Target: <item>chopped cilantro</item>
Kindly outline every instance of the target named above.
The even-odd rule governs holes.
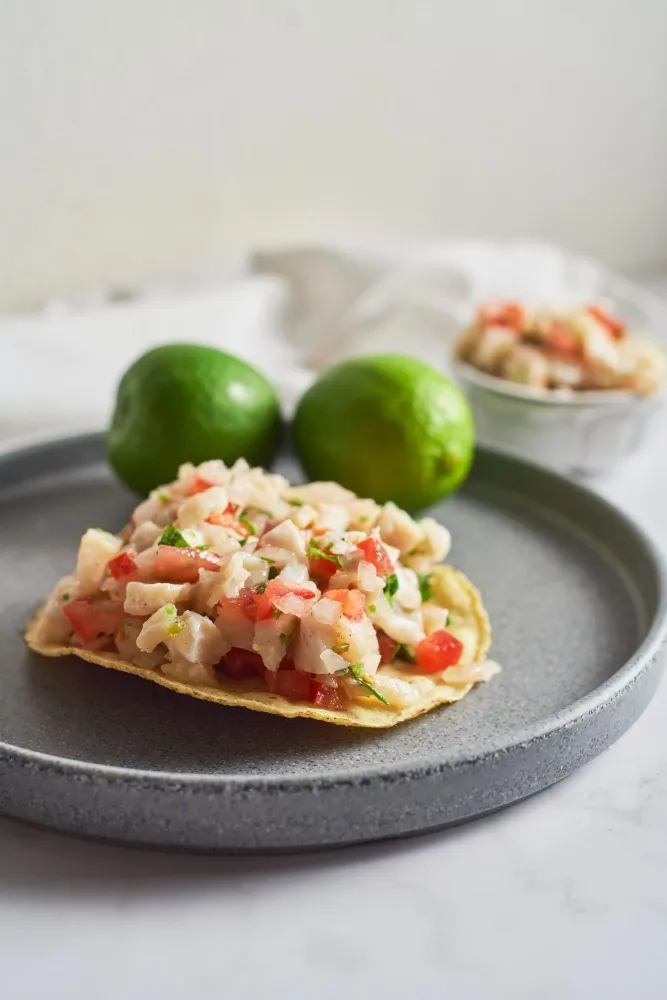
[[[257,595],[258,594],[263,594],[266,589],[268,585],[265,581],[259,585],[256,590]]]
[[[323,558],[332,562],[337,566],[340,567],[341,561],[339,556],[331,553],[330,551],[321,548],[315,540],[316,539],[311,538],[309,543],[307,555],[309,559]]]
[[[162,503],[166,504],[170,503],[170,499],[169,495],[163,492],[157,493],[157,499]]]
[[[392,604],[392,600],[399,587],[399,581],[396,573],[392,573],[387,577],[386,582],[385,595],[390,605]]]
[[[292,498],[288,500],[289,504],[296,507],[301,507],[305,504],[304,503],[303,501],[297,498]]]
[[[170,636],[175,636],[181,633],[185,628],[185,624],[179,621],[175,621],[168,626],[167,631]]]
[[[61,599],[64,601],[69,601],[70,599],[70,594],[68,593],[64,593],[66,594],[63,594]]]
[[[272,564],[273,566],[275,561],[269,558],[264,556],[260,556],[260,558],[268,564],[272,566]]]
[[[126,628],[133,627],[133,623],[131,622],[126,622],[123,622],[123,627]]]
[[[432,574],[429,573],[425,574],[419,574],[419,587],[421,596],[423,601],[431,601],[433,598],[433,591],[430,579]]]
[[[199,551],[206,551],[210,549],[212,545],[208,544],[200,544],[202,545],[197,545],[196,548]]]
[[[370,613],[375,613],[377,609],[375,604],[370,604],[367,609]]]
[[[415,662],[414,658],[404,644],[399,644],[392,658],[392,661],[398,659],[404,660],[411,663]]]
[[[280,609],[274,607],[271,613],[271,618],[275,619],[279,619],[281,617],[282,613]]]
[[[247,528],[251,535],[255,536],[257,534],[257,530],[255,524],[249,519],[248,514],[248,509],[244,508],[238,516],[238,521],[242,524]]]
[[[169,603],[165,605],[165,610],[167,614],[171,616],[176,615],[176,608],[174,604]]]
[[[160,545],[166,545],[181,548],[189,547],[188,543],[183,534],[172,524],[169,524],[165,529],[157,544]]]
[[[239,544],[241,547],[245,546],[248,540],[248,539],[244,537],[245,538],[239,539]]]
[[[288,636],[284,633],[280,633],[279,635],[279,639],[284,642],[286,641],[287,637]]]
[[[370,517],[366,516],[362,516],[358,519],[360,523],[364,523],[368,521]]]
[[[385,697],[378,692],[366,678],[364,672],[363,664],[359,663],[350,665],[349,670],[355,678],[357,682],[385,705],[389,707],[389,703]]]
[[[447,615],[445,622],[445,626],[449,626],[451,622],[451,614],[448,610]]]
[[[335,653],[340,654],[348,650],[349,648],[349,643],[344,642],[340,642],[333,645],[332,649]]]
[[[275,579],[279,574],[279,569],[275,565],[271,565],[269,569],[269,573],[268,574],[269,580]]]

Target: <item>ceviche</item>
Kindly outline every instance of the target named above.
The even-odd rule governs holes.
[[[156,490],[134,510],[129,524],[117,535],[97,527],[89,528],[81,538],[74,572],[58,582],[25,635],[31,648],[48,656],[75,654],[92,662],[145,677],[177,691],[211,701],[289,716],[305,716],[346,725],[388,726],[464,696],[477,682],[488,680],[499,668],[487,658],[491,630],[478,592],[460,571],[442,563],[451,545],[448,530],[429,516],[417,521],[390,502],[381,506],[329,481],[291,487],[286,479],[238,461],[229,469],[220,461],[182,465],[175,481]]]
[[[625,390],[642,396],[652,394],[664,384],[667,368],[665,354],[658,346],[637,336],[600,304],[590,304],[567,309],[531,308],[514,301],[496,301],[480,305],[474,321],[459,338],[456,349],[459,358],[486,373],[531,387],[566,390]]]

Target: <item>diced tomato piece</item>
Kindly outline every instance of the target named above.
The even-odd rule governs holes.
[[[314,706],[324,708],[330,710],[343,710],[345,707],[345,701],[338,685],[328,685],[314,680],[311,685],[310,700]]]
[[[416,648],[415,656],[418,667],[422,673],[436,673],[458,664],[463,651],[463,645],[460,640],[446,630],[438,630],[425,639],[419,642]]]
[[[579,339],[575,333],[563,323],[554,322],[550,328],[547,335],[548,342],[551,347],[560,354],[570,357],[577,356],[581,351]]]
[[[519,329],[523,321],[524,315],[523,307],[519,303],[512,301],[505,302],[492,302],[483,304],[478,308],[477,313],[478,319],[485,325],[491,326],[492,325],[507,326],[513,329]]]
[[[129,576],[135,573],[138,567],[134,558],[136,554],[132,550],[128,550],[111,559],[108,564],[108,568],[113,578],[118,579],[124,576]]]
[[[310,576],[316,579],[322,579],[327,581],[338,571],[339,567],[335,562],[324,557],[317,557],[309,560],[309,572]]]
[[[227,676],[237,679],[264,674],[264,666],[261,657],[255,652],[239,648],[232,648],[221,660],[217,668]]]
[[[343,614],[349,619],[355,621],[359,621],[363,618],[365,607],[365,596],[361,591],[357,590],[335,589],[326,591],[323,596],[332,600],[337,601],[342,605]]]
[[[357,548],[362,552],[365,561],[369,562],[376,570],[378,574],[385,576],[393,573],[393,565],[388,555],[384,546],[377,538],[370,537],[357,544]]]
[[[228,607],[234,607],[237,611],[245,616],[249,621],[257,621],[257,615],[256,592],[249,588],[242,588],[236,598],[222,598],[218,604]]]
[[[295,701],[310,701],[311,695],[312,675],[304,673],[295,669],[286,669],[282,666],[275,672],[266,671],[268,687],[272,692]]]
[[[378,644],[381,657],[381,662],[384,664],[391,663],[396,655],[399,647],[399,643],[392,639],[382,631],[377,631]]]
[[[255,597],[258,621],[266,620],[271,617],[275,606],[275,600],[288,594],[292,594],[306,601],[315,601],[315,596],[312,591],[292,585],[290,585],[281,580],[275,579],[270,581],[262,593],[255,592]]]
[[[180,548],[168,545],[159,545],[155,562],[155,574],[157,579],[163,582],[182,583],[197,583],[200,569],[215,570],[219,569],[220,565],[218,558],[211,553],[193,548]]]
[[[90,642],[101,635],[112,635],[128,617],[121,601],[94,601],[88,598],[79,598],[62,605],[62,610],[80,641],[84,643]]]
[[[196,474],[192,490],[192,494],[197,494],[205,491],[209,489],[214,485]]]
[[[594,317],[599,322],[606,327],[612,336],[617,339],[621,339],[625,334],[627,329],[626,324],[612,316],[599,306],[595,304],[587,306],[588,313]]]

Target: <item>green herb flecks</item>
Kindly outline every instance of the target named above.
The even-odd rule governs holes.
[[[385,697],[378,692],[366,678],[364,671],[363,664],[359,663],[357,663],[350,665],[349,672],[354,676],[355,680],[371,694],[384,704],[389,707],[389,703]]]
[[[271,612],[271,618],[276,620],[278,619],[282,616],[283,612],[278,608],[274,607]]]
[[[165,612],[170,616],[175,616],[177,612],[176,608],[174,604],[169,603],[165,605]]]
[[[445,622],[445,626],[448,627],[451,623],[451,614],[448,610]]]
[[[68,593],[66,593],[62,595],[61,600],[65,602],[69,601],[71,595]]]
[[[269,569],[268,576],[270,580],[275,579],[279,574],[279,569],[273,564]]]
[[[241,547],[245,546],[248,540],[247,538],[241,538],[243,539],[239,539],[239,544]]]
[[[212,545],[208,544],[200,544],[202,545],[197,545],[196,548],[199,551],[206,551],[210,549]]]
[[[245,526],[252,536],[254,536],[257,534],[257,530],[255,524],[249,519],[248,514],[248,509],[244,508],[238,516],[238,521]]]
[[[174,621],[168,626],[167,631],[170,636],[176,636],[180,634],[185,628],[185,623],[178,621]]]
[[[340,568],[341,562],[340,557],[324,549],[312,538],[310,538],[307,555],[309,559],[316,559],[321,558],[330,561]]]
[[[285,645],[287,649],[294,641],[296,637],[297,632],[297,628],[294,628],[292,632],[288,634],[286,633],[280,633],[279,638]]]
[[[269,565],[273,566],[275,562],[274,560],[264,556],[260,556],[261,559]]]
[[[161,503],[166,504],[170,503],[170,499],[169,495],[163,492],[157,493],[157,498]]]
[[[338,653],[336,654],[341,654],[345,652],[349,649],[349,643],[344,642],[340,642],[335,644],[332,648],[333,652]]]
[[[169,524],[165,529],[157,544],[160,545],[166,545],[179,548],[186,548],[190,547],[186,539],[180,530],[176,528],[173,524]]]
[[[370,604],[367,609],[370,613],[374,613],[378,610],[375,604]]]
[[[256,593],[260,595],[264,593],[268,585],[268,583],[264,582],[259,585],[256,590]]]
[[[392,605],[394,596],[399,588],[399,581],[396,573],[393,573],[388,576],[386,580],[385,595],[390,606]]]
[[[300,507],[304,506],[304,501],[301,500],[297,498],[292,498],[288,500],[288,503],[292,506],[296,507]]]
[[[433,598],[433,589],[430,581],[431,579],[431,573],[418,575],[420,593],[423,601],[431,601]]]

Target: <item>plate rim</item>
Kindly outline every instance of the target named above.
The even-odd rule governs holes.
[[[483,750],[463,749],[447,758],[427,757],[415,764],[396,762],[389,765],[367,765],[354,769],[338,768],[287,777],[278,775],[220,774],[166,771],[90,762],[29,749],[0,740],[0,758],[36,768],[41,771],[57,771],[63,776],[99,778],[108,782],[155,788],[190,786],[213,791],[225,788],[305,792],[317,788],[357,784],[360,778],[376,781],[435,776],[462,767],[480,764],[501,754],[511,754],[548,739],[596,715],[633,685],[652,665],[667,641],[667,560],[660,547],[634,518],[598,492],[565,476],[531,462],[484,447],[476,449],[480,457],[489,456],[519,471],[542,477],[544,482],[568,489],[572,494],[599,505],[606,514],[616,518],[641,547],[652,565],[657,587],[656,611],[644,638],[630,657],[603,683],[555,713],[487,743]],[[104,432],[97,430],[64,435],[59,433],[27,439],[18,446],[0,448],[0,469],[11,461],[26,461],[59,446],[78,454],[80,448],[103,446]],[[69,467],[78,467],[80,461],[73,461]]]

